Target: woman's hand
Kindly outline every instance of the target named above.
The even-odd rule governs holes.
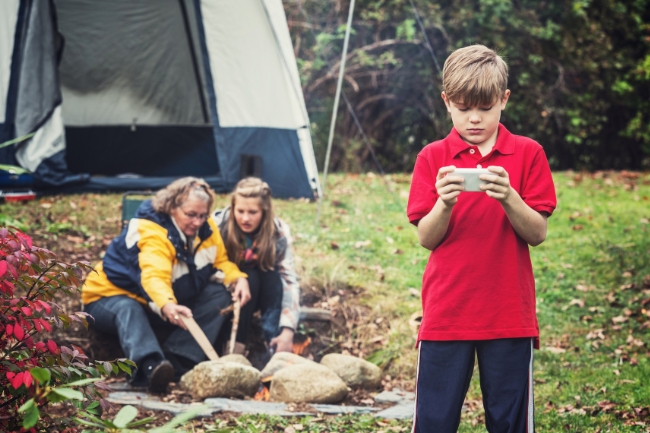
[[[236,282],[234,288],[232,296],[233,301],[238,300],[240,301],[240,306],[244,306],[251,298],[250,290],[248,281],[246,278],[240,277]]]
[[[293,341],[294,331],[289,328],[283,328],[282,332],[276,337],[271,340],[269,344],[271,347],[275,347],[275,352],[291,352],[293,347]]]
[[[180,317],[181,315],[189,318],[193,317],[192,312],[189,308],[185,306],[172,303],[167,303],[161,310],[162,314],[173,324],[178,326],[185,330],[187,330],[186,326],[182,321]]]

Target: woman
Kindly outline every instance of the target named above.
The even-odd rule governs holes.
[[[110,244],[102,261],[88,277],[82,291],[82,299],[86,310],[94,319],[91,323],[98,331],[117,334],[126,357],[134,361],[138,367],[131,383],[135,385],[148,385],[152,391],[164,391],[176,372],[176,377],[206,359],[205,354],[186,329],[180,316],[193,317],[213,344],[225,319],[219,312],[230,304],[231,298],[239,299],[244,306],[251,297],[246,276],[228,257],[219,230],[209,215],[215,195],[205,181],[190,176],[175,181],[156,194],[153,199],[144,202],[122,233]],[[161,348],[153,329],[167,331],[169,335]],[[218,269],[225,273],[224,284],[211,281]],[[235,286],[232,296],[223,284]]]
[[[268,184],[257,178],[246,178],[239,182],[232,193],[230,206],[215,212],[214,217],[225,243],[229,258],[247,273],[251,296],[251,301],[241,309],[239,325],[236,338],[235,353],[243,353],[254,312],[261,309],[263,334],[267,342],[277,352],[291,352],[293,344],[293,335],[298,324],[300,288],[294,266],[290,232],[287,224],[278,218],[274,217],[271,200],[271,191]]]

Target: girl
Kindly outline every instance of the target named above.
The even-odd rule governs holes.
[[[234,352],[243,354],[254,312],[260,309],[262,317],[261,322],[265,339],[276,352],[291,352],[293,343],[293,336],[298,323],[300,288],[294,266],[290,232],[287,224],[278,218],[274,217],[271,200],[271,191],[267,183],[257,178],[248,177],[242,180],[236,185],[232,193],[230,206],[215,212],[213,217],[218,226],[225,244],[229,259],[248,275],[251,300],[242,307]]]

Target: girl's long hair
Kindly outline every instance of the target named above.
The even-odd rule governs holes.
[[[235,202],[237,197],[248,198],[258,198],[262,213],[262,217],[258,231],[253,240],[256,244],[259,267],[264,271],[272,270],[275,266],[276,250],[276,240],[277,236],[271,200],[271,190],[267,183],[258,178],[248,177],[238,182],[231,195],[231,205],[228,220],[228,232],[225,246],[230,260],[238,265],[242,265],[242,254],[245,243],[245,234],[238,226],[235,219]]]

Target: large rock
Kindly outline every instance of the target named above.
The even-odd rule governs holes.
[[[288,352],[280,352],[273,355],[273,356],[261,372],[262,381],[265,381],[273,377],[276,372],[284,368],[294,365],[309,363],[316,364],[315,362],[295,354]]]
[[[321,364],[327,367],[336,373],[348,386],[353,387],[370,389],[374,389],[380,386],[381,382],[381,369],[373,364],[360,358],[352,356],[340,354],[329,354],[322,357]]]
[[[348,387],[338,375],[328,368],[313,362],[307,362],[289,366],[279,370],[274,374],[270,390],[270,399],[274,401],[288,402],[327,403],[337,403],[344,399],[348,392]]]
[[[217,360],[214,362],[219,362],[223,363],[228,362],[232,362],[252,367],[252,365],[250,361],[243,355],[239,354],[229,354],[221,357]]]
[[[240,363],[218,360],[216,361],[208,361],[200,363],[190,372],[185,375],[181,379],[181,384],[189,390],[194,398],[199,399],[203,399],[209,397],[239,397],[252,396],[259,389],[260,381],[260,372],[254,368]]]
[[[247,366],[252,367],[252,365],[248,359],[244,356],[240,354],[230,354],[219,358],[219,359],[211,362],[222,363],[231,362]],[[180,387],[187,390],[191,390],[192,384],[192,375],[194,370],[190,370],[182,376],[180,380]]]

